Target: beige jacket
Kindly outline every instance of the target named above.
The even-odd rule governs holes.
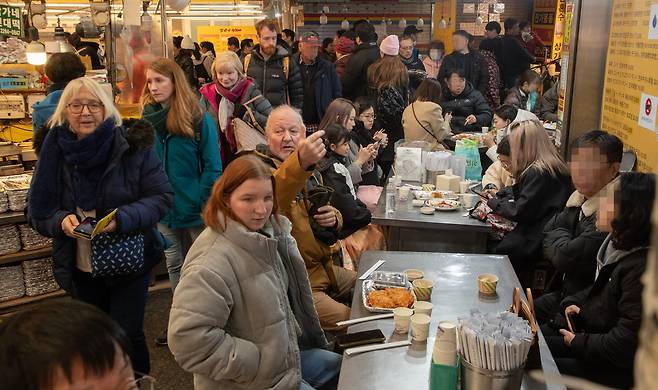
[[[504,169],[500,161],[496,159],[493,163],[486,171],[483,177],[482,182],[482,186],[485,187],[489,184],[495,185],[497,189],[512,186],[515,182],[507,170]]]
[[[402,122],[404,130],[404,137],[406,142],[413,141],[425,141],[431,144],[437,144],[445,138],[450,131],[449,124],[444,121],[442,113],[442,108],[434,102],[416,101],[411,104],[403,111]],[[429,133],[430,131],[434,137]]]
[[[313,303],[310,286],[302,258],[291,232],[291,223],[284,217],[279,217],[279,226],[271,219],[271,236],[249,231],[240,223],[227,218],[227,227],[222,234],[207,227],[188,252],[174,296],[169,320],[168,345],[176,360],[182,368],[194,374],[195,390],[298,389],[301,382],[300,346],[324,347],[326,343]],[[288,280],[288,290],[284,289],[284,280]],[[287,277],[282,277],[284,269]]]

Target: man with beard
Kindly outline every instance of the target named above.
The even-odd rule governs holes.
[[[301,74],[298,64],[290,60],[290,53],[282,47],[277,45],[277,37],[278,29],[276,20],[264,19],[256,23],[256,28],[259,44],[254,47],[251,54],[245,57],[244,64],[246,74],[253,79],[273,107],[289,104],[296,108],[301,110],[303,105],[303,83]]]

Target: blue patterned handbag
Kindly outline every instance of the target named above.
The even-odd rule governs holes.
[[[93,277],[121,276],[139,273],[144,267],[145,262],[144,255],[144,236],[140,233],[132,233],[128,234],[118,233],[101,233],[94,237],[91,242],[91,272]]]

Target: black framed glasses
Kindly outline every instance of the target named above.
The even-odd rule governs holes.
[[[104,105],[100,102],[96,101],[90,101],[92,102],[82,103],[78,102],[68,103],[67,107],[71,113],[76,114],[81,114],[86,106],[88,111],[93,114],[97,113],[104,109]]]

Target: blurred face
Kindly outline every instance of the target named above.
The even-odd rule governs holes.
[[[587,198],[592,198],[617,176],[619,169],[619,163],[609,163],[605,155],[601,153],[597,146],[582,146],[573,151],[569,165],[571,175],[574,186],[578,192],[582,194]]]
[[[94,374],[84,367],[80,359],[76,359],[71,366],[71,379],[70,383],[62,369],[58,367],[54,371],[52,386],[51,390],[102,390],[106,389],[127,390],[139,390],[135,383],[134,374],[130,362],[124,357],[122,352],[117,351],[114,366],[111,370],[101,375]]]
[[[250,231],[257,231],[263,228],[271,214],[274,203],[272,183],[270,179],[261,178],[263,179],[249,179],[245,181],[231,193],[229,200],[229,207],[238,220]]]
[[[429,52],[429,56],[432,60],[437,61],[441,59],[443,55],[443,53],[441,50],[437,49],[430,49]]]
[[[262,53],[268,56],[274,55],[276,52],[277,35],[276,31],[272,31],[266,26],[261,29],[258,39]]]
[[[492,31],[486,30],[485,33],[485,38],[490,39],[496,38],[498,35],[497,31],[495,30],[490,30]]]
[[[230,45],[229,44],[228,49],[231,51],[235,52],[239,51],[239,47],[234,45]]]
[[[305,138],[305,128],[292,113],[284,111],[269,116],[268,127],[266,132],[269,150],[274,156],[283,161],[294,152],[299,142]]]
[[[511,175],[511,161],[510,156],[500,154],[498,155],[498,159],[500,162],[502,167]]]
[[[351,131],[354,127],[355,125],[356,113],[354,109],[353,108],[350,112],[350,113],[344,126],[349,131]]]
[[[610,188],[610,190],[599,199],[599,207],[596,219],[596,226],[598,231],[608,233],[612,232],[612,223],[617,215],[617,200],[618,196],[617,192],[620,188]]]
[[[405,40],[400,41],[400,46],[399,53],[401,57],[405,59],[409,59],[412,57],[414,45],[413,40],[409,39],[405,39]]]
[[[199,50],[202,54],[204,54],[209,50],[206,50],[202,45]]]
[[[501,130],[508,126],[511,123],[509,122],[511,121],[500,118],[498,115],[494,114],[493,117],[493,121],[494,125],[497,130]]]
[[[538,90],[539,86],[539,82],[534,82],[530,83],[524,82],[522,86],[521,87],[523,91],[527,94],[530,93],[535,92]]]
[[[239,78],[239,75],[236,69],[224,69],[220,66],[216,76],[216,82],[220,84],[225,88],[230,89],[235,86]]]
[[[460,94],[464,91],[466,84],[466,80],[458,75],[453,73],[453,74],[449,76],[446,80],[447,85],[451,93],[456,96]]]
[[[519,24],[515,24],[512,28],[508,30],[507,34],[514,36],[518,36],[520,33]]]
[[[464,51],[468,46],[468,39],[461,35],[452,35],[452,41],[454,50],[458,52]]]
[[[347,139],[343,139],[338,145],[334,144],[330,145],[331,150],[335,152],[337,154],[344,157],[348,155],[349,149],[349,144]]]
[[[310,62],[314,61],[318,57],[319,51],[319,45],[312,43],[300,43],[299,46],[300,54],[305,61]]]
[[[363,112],[359,116],[359,120],[363,123],[365,128],[369,130],[373,128],[375,117],[375,113],[373,108],[369,108]]]
[[[149,91],[154,100],[158,103],[166,105],[169,100],[173,94],[174,90],[174,85],[173,80],[153,70],[149,69],[146,74],[146,80]]]
[[[333,42],[331,42],[331,43],[326,46],[328,47],[325,47],[325,51],[330,54],[334,54],[335,52],[335,47]]]
[[[105,110],[101,101],[84,87],[81,87],[77,94],[72,97],[66,107],[65,116],[71,130],[77,135],[78,139],[82,139],[93,133],[103,121],[105,116]]]

